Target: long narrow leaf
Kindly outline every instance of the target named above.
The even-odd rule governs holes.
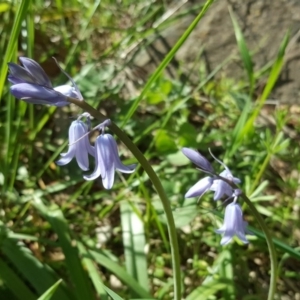
[[[106,286],[104,287],[108,295],[114,300],[123,300],[123,298],[122,298],[117,294],[113,291],[107,287]]]
[[[144,226],[142,222],[133,210],[131,206],[126,202],[121,202],[121,217],[123,238],[123,242],[125,254],[125,259],[126,269],[129,274],[139,282],[139,283],[145,290],[149,290],[149,284],[147,270],[147,261],[146,256],[144,252],[146,241],[145,242]]]
[[[58,281],[53,285],[42,295],[37,299],[39,300],[48,300],[52,299],[52,297],[56,291],[62,281],[61,279]]]
[[[201,11],[191,24],[183,34],[161,63],[157,68],[156,70],[149,79],[141,93],[139,97],[135,100],[127,114],[123,122],[123,126],[127,122],[134,113],[145,95],[152,85],[158,78],[162,72],[170,62],[175,55],[176,53],[186,40],[202,18],[205,14],[207,10],[214,1],[215,0],[207,0],[203,7]]]
[[[242,60],[244,65],[247,72],[248,77],[250,86],[250,94],[252,94],[254,88],[255,80],[253,68],[253,64],[251,56],[246,43],[245,39],[237,21],[231,9],[229,9],[230,14],[232,21],[235,34],[237,43]]]
[[[144,288],[140,286],[138,282],[131,276],[117,263],[109,259],[105,256],[104,255],[92,250],[89,250],[88,253],[93,257],[96,262],[109,270],[114,274],[140,297],[145,298],[152,298],[152,297]]]
[[[0,258],[0,278],[16,297],[16,298],[21,300],[25,299],[28,300],[32,300],[36,299],[36,297],[29,288],[24,282],[7,264],[7,263]]]
[[[84,270],[80,259],[79,258],[79,252],[77,247],[73,246],[71,238],[69,233],[69,229],[65,219],[61,210],[57,208],[50,210],[42,203],[41,199],[35,196],[34,199],[34,205],[45,217],[51,225],[53,229],[57,235],[65,256],[66,266],[68,270],[74,289],[77,300],[88,299],[94,299],[93,294],[91,286],[87,274]]]
[[[30,4],[30,0],[21,0],[20,4],[16,13],[14,22],[10,36],[8,44],[2,63],[0,74],[0,101],[1,101],[4,85],[8,68],[7,63],[11,60],[12,56],[15,52],[14,50],[16,46],[18,43],[18,39],[21,28],[22,22],[25,19],[29,4]]]
[[[7,238],[1,241],[1,250],[2,252],[26,279],[36,290],[40,294],[44,292],[47,288],[55,283],[59,279],[53,270],[49,267],[41,263],[38,259],[34,257],[30,250],[19,243],[12,239]],[[55,299],[70,299],[71,295],[69,296],[63,288],[64,287],[60,287],[57,292]]]
[[[83,259],[82,260],[84,265],[87,270],[95,288],[101,300],[106,300],[108,299],[106,291],[98,270],[95,264],[88,255],[88,253],[86,249],[82,244],[78,242],[78,248]]]
[[[260,98],[257,100],[256,107],[253,112],[251,116],[248,120],[242,133],[243,136],[248,134],[252,129],[253,128],[253,124],[259,113],[265,102],[267,98],[270,94],[280,74],[283,65],[285,52],[287,46],[289,41],[289,36],[290,36],[289,32],[287,32],[280,46],[277,57],[274,63],[267,81],[267,83]]]

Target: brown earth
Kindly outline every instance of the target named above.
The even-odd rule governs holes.
[[[256,71],[275,59],[281,42],[286,32],[290,28],[291,37],[286,53],[284,68],[273,92],[271,98],[277,103],[296,104],[300,102],[300,0],[266,0],[258,1],[248,0],[244,1],[236,0],[219,0],[214,3],[178,52],[175,59],[172,63],[173,67],[167,70],[172,76],[176,76],[175,69],[179,62],[184,62],[184,68],[188,74],[199,57],[205,61],[207,72],[211,71],[222,64],[226,58],[233,56],[229,63],[222,67],[221,73],[233,78],[247,78],[239,55],[231,19],[229,13],[229,7],[232,9],[244,34],[249,49],[252,53]],[[135,67],[145,75],[149,75],[154,69],[196,16],[196,12],[183,17],[156,36],[151,43],[137,54],[134,60]],[[178,1],[169,9],[177,14],[198,2],[195,1]],[[197,72],[194,81],[198,78]],[[259,83],[263,86],[264,82]]]

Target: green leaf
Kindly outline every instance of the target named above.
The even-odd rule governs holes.
[[[144,288],[140,286],[138,282],[130,275],[117,263],[111,260],[104,255],[98,252],[92,250],[88,250],[88,255],[90,255],[97,263],[106,268],[118,277],[122,282],[136,293],[139,297],[146,298],[152,298],[152,297]]]
[[[0,258],[0,278],[16,297],[16,298],[21,300],[25,299],[28,300],[32,300],[36,299],[36,297],[21,278],[9,267],[7,263]]]
[[[18,244],[16,240],[8,238],[4,238],[1,242],[1,251],[10,261],[24,277],[36,290],[40,294],[44,292],[47,288],[55,283],[59,278],[52,269],[48,266],[41,263],[38,259],[34,257],[31,251],[19,242]],[[69,295],[61,288],[58,289],[55,299],[65,299],[70,299]]]
[[[15,52],[16,47],[18,44],[19,33],[20,33],[22,23],[25,18],[27,13],[28,7],[31,1],[29,0],[21,0],[20,4],[16,13],[14,23],[12,27],[12,29],[8,42],[7,48],[3,58],[2,63],[0,74],[0,102],[1,102],[4,85],[6,79],[8,67],[7,63],[11,61],[13,56]]]
[[[127,272],[134,278],[138,281],[141,287],[148,291],[149,287],[147,259],[145,254],[145,250],[146,242],[144,230],[144,224],[133,210],[131,205],[126,202],[121,202],[120,208],[121,210],[121,218],[122,228],[123,242],[125,254],[125,263]]]
[[[214,295],[221,290],[225,289],[227,287],[227,283],[221,281],[215,280],[206,284],[203,284],[191,292],[186,298],[186,300],[208,300],[210,296]]]
[[[236,19],[231,9],[229,7],[229,10],[233,25],[237,43],[242,60],[244,65],[247,72],[248,77],[250,86],[250,94],[252,94],[254,88],[255,82],[255,80],[253,68],[253,64],[251,56],[246,43],[245,39]]]
[[[221,277],[224,278],[230,282],[234,283],[234,275],[233,260],[231,251],[224,249],[220,255],[219,255],[218,259]],[[222,290],[224,297],[224,299],[234,299],[238,298],[236,296],[235,289],[233,284],[228,284],[226,288]]]
[[[270,94],[280,74],[283,65],[285,52],[287,46],[289,41],[289,35],[290,37],[289,30],[284,37],[284,38],[281,44],[278,52],[277,57],[273,65],[265,87],[262,94],[257,101],[256,106],[252,114],[248,120],[245,126],[242,134],[247,135],[253,128],[253,124],[255,120],[260,112],[266,100]]]
[[[58,237],[59,243],[62,248],[65,258],[66,267],[67,267],[70,278],[74,287],[74,293],[79,300],[84,299],[93,299],[93,294],[89,280],[87,274],[84,270],[80,259],[79,258],[79,252],[76,246],[73,246],[72,240],[70,236],[69,231],[68,225],[65,219],[61,210],[56,207],[50,209],[43,204],[42,200],[38,197],[34,195],[34,200],[33,204],[45,217],[51,225]]]
[[[53,285],[42,295],[37,299],[39,300],[50,300],[55,292],[62,281],[62,279],[59,280]]]
[[[202,19],[205,14],[207,10],[214,1],[212,0],[207,0],[199,14],[197,16],[187,29],[180,38],[170,51],[165,57],[164,59],[153,74],[152,74],[141,93],[139,97],[135,100],[123,121],[122,128],[132,116],[136,110],[139,104],[143,99],[146,94],[154,82],[158,79],[160,75],[166,67],[170,62],[180,48],[187,39],[197,25],[200,20]]]
[[[174,140],[166,130],[165,130],[162,129],[157,131],[155,141],[155,146],[159,154],[167,154],[172,153],[177,151],[177,147],[175,142]]]
[[[190,205],[188,206],[176,209],[173,213],[175,223],[175,227],[180,228],[188,224],[198,215],[199,215],[199,211],[197,209],[196,205]],[[165,218],[162,216],[163,221],[166,222]]]
[[[122,298],[117,294],[106,286],[104,286],[104,288],[109,296],[114,300],[125,300]]]
[[[100,275],[97,267],[93,260],[92,260],[88,254],[88,252],[81,242],[77,242],[80,253],[83,257],[82,261],[84,266],[87,270],[95,288],[100,299],[103,300],[107,300],[108,298]]]

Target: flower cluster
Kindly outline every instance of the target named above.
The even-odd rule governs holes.
[[[198,181],[195,185],[191,187],[185,195],[186,198],[196,197],[200,197],[208,191],[213,191],[214,195],[213,199],[216,201],[226,197],[228,200],[233,197],[233,202],[227,205],[225,212],[224,222],[222,227],[214,232],[224,235],[221,241],[221,245],[225,245],[229,243],[235,235],[244,243],[248,243],[245,234],[249,233],[246,228],[247,224],[243,219],[243,214],[240,206],[237,202],[238,197],[241,193],[241,191],[232,187],[229,183],[236,184],[240,183],[240,179],[233,176],[230,170],[226,165],[211,154],[213,158],[223,166],[225,170],[223,170],[220,174],[216,174],[210,162],[197,151],[187,148],[183,148],[182,151],[185,156],[198,166],[201,171],[210,175]]]
[[[117,144],[112,135],[105,133],[105,127],[109,127],[110,121],[107,120],[94,128],[102,132],[97,138],[93,147],[89,140],[90,115],[84,112],[78,119],[72,122],[69,131],[69,150],[65,153],[61,153],[61,157],[56,163],[61,166],[68,164],[74,157],[79,167],[84,171],[89,171],[89,155],[95,158],[95,169],[92,174],[83,176],[85,180],[93,180],[101,176],[104,188],[111,189],[114,182],[114,176],[115,170],[125,173],[133,173],[136,165],[124,166],[120,160],[118,152]],[[77,98],[75,99],[84,100],[78,88],[73,79],[58,66],[61,70],[69,79],[74,86],[63,85],[57,87],[53,87],[49,78],[39,64],[30,58],[22,57],[20,59],[23,66],[12,63],[8,63],[10,73],[7,79],[13,84],[10,89],[11,93],[16,97],[29,103],[38,104],[46,104],[61,107],[69,104],[68,97]],[[86,122],[82,121],[85,116]]]
[[[117,144],[112,135],[104,133],[105,131],[105,127],[109,126],[111,120],[107,120],[94,128],[92,129],[101,131],[101,134],[96,139],[94,147],[89,143],[89,130],[88,125],[90,122],[90,118],[89,114],[85,113],[80,115],[76,121],[73,121],[69,129],[69,148],[67,153],[61,153],[62,158],[56,162],[59,165],[67,165],[75,156],[78,166],[84,171],[89,170],[89,165],[88,154],[95,158],[95,169],[92,174],[83,176],[86,181],[94,180],[101,176],[103,185],[105,189],[111,189],[114,182],[114,177],[115,169],[123,173],[130,173],[134,172],[136,165],[134,164],[126,166],[120,160],[118,152]],[[82,121],[82,117],[86,117],[86,123]]]
[[[107,120],[91,130],[98,130],[100,133],[95,142],[94,146],[90,144],[89,135],[91,128],[91,119],[89,113],[84,113],[71,123],[69,130],[69,147],[67,153],[61,153],[61,157],[56,163],[60,166],[67,165],[74,157],[80,169],[87,172],[89,169],[89,155],[95,158],[95,169],[91,174],[82,176],[86,180],[94,180],[101,176],[103,185],[105,189],[111,189],[113,185],[116,170],[123,173],[130,173],[134,172],[136,165],[124,165],[121,161],[119,157],[117,144],[112,135],[105,133],[105,128],[110,126],[110,120]],[[211,154],[214,159],[222,165],[224,169],[220,174],[216,174],[210,162],[198,152],[184,147],[181,151],[208,176],[200,180],[188,190],[185,196],[186,198],[195,197],[200,197],[208,191],[214,191],[213,199],[216,201],[227,197],[226,201],[233,198],[232,203],[228,204],[225,210],[224,225],[215,232],[223,235],[221,242],[222,245],[228,244],[235,235],[244,243],[248,243],[245,234],[248,233],[246,229],[247,224],[243,219],[243,214],[240,206],[237,201],[241,191],[232,187],[241,182],[238,178],[234,177],[229,169],[226,165]],[[83,97],[73,79],[58,66],[61,70],[69,79],[73,86],[65,85],[53,87],[50,80],[40,65],[33,60],[22,56],[20,59],[22,66],[13,63],[9,63],[9,69],[10,73],[8,79],[12,84],[10,91],[15,97],[27,102],[35,104],[45,104],[57,106],[64,106],[69,104],[70,97],[83,101]]]

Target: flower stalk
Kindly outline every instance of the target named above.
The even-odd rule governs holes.
[[[119,139],[123,142],[136,158],[143,168],[149,177],[159,196],[162,202],[167,221],[167,225],[169,237],[171,248],[172,264],[173,268],[174,286],[174,300],[181,300],[181,283],[180,260],[177,236],[175,224],[169,200],[157,175],[150,164],[147,160],[142,153],[125,133],[115,124],[112,121],[109,127],[113,133],[117,135]],[[103,122],[108,119],[102,114],[84,101],[74,98],[68,97],[68,101],[80,107],[83,111],[87,112],[92,116],[97,119],[101,122]]]
[[[261,228],[265,236],[270,256],[270,260],[271,270],[269,291],[267,300],[273,300],[275,296],[276,287],[277,275],[277,260],[276,249],[270,232],[264,220],[260,214],[257,210],[255,206],[247,196],[243,193],[241,193],[240,196],[245,202],[248,206],[251,212],[257,221]],[[235,184],[226,178],[219,176],[217,176],[221,179],[226,182],[234,188],[236,189],[237,187]]]

